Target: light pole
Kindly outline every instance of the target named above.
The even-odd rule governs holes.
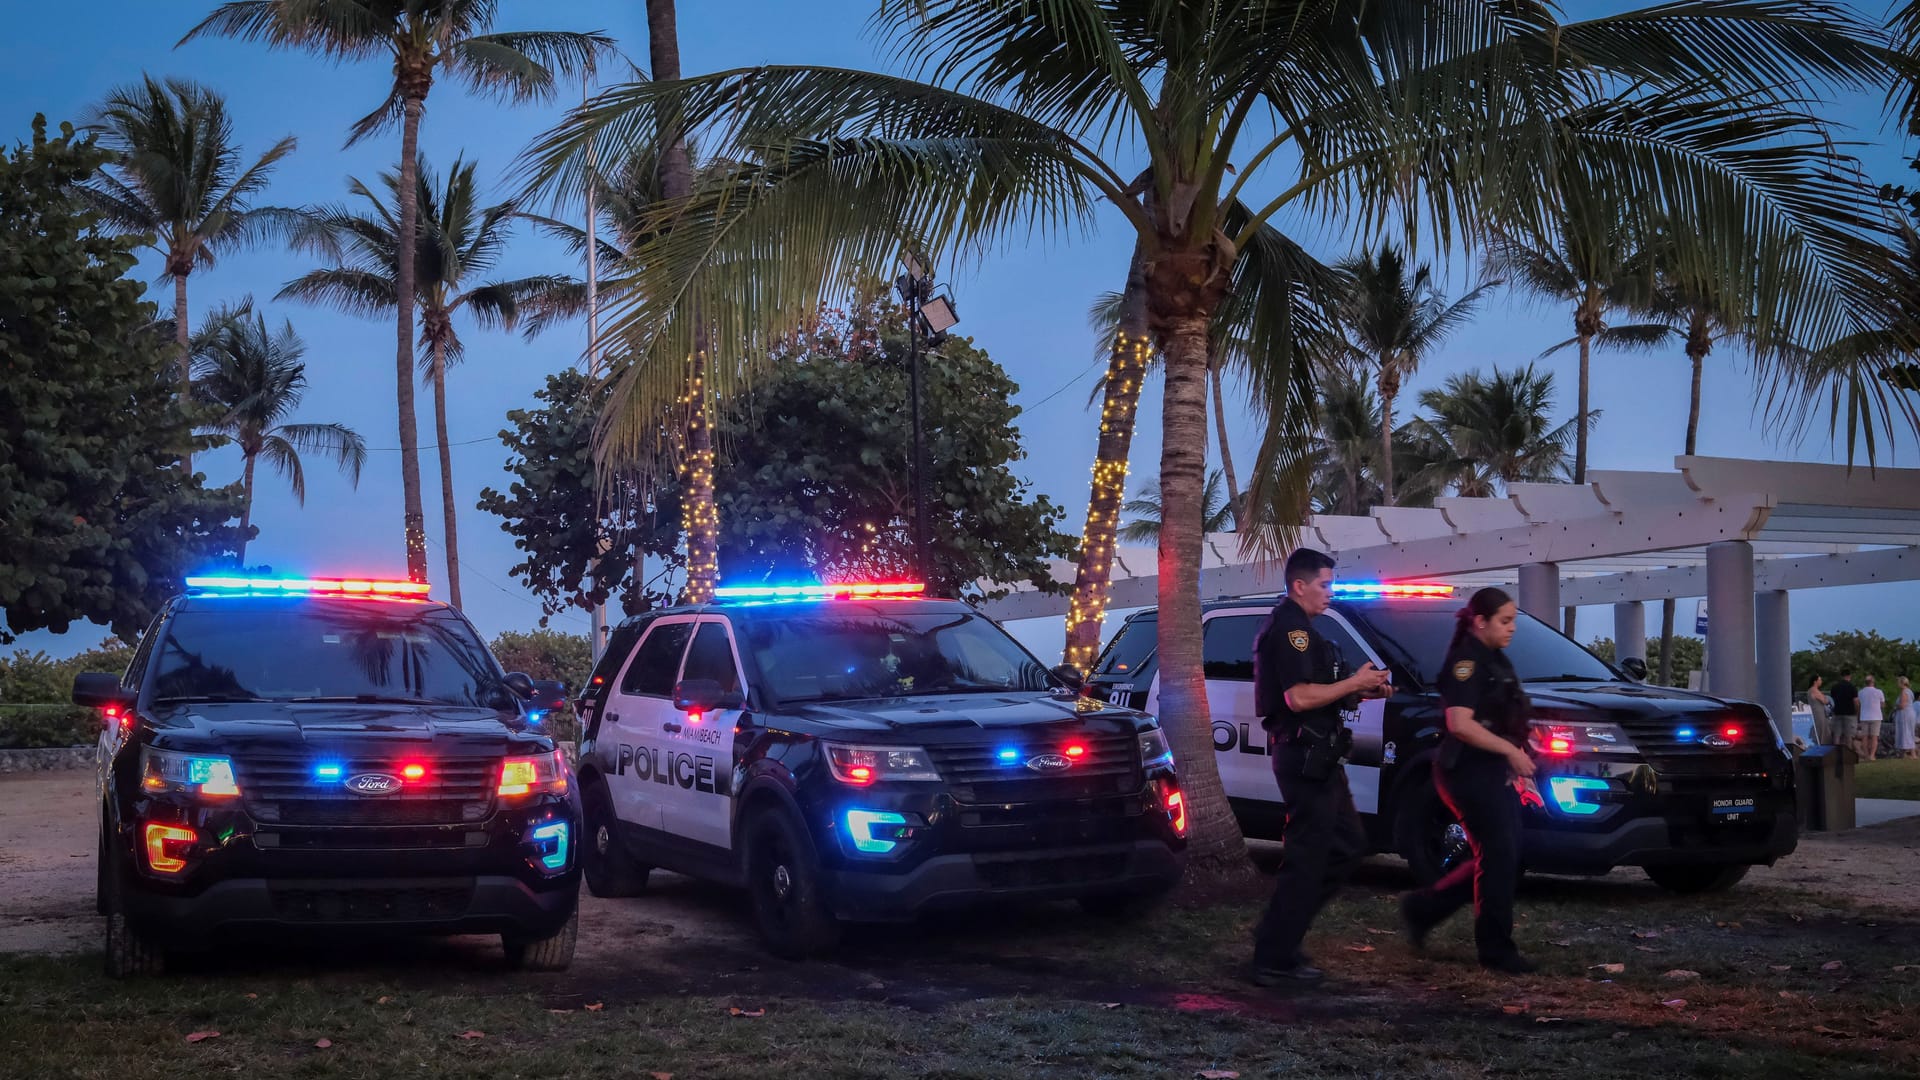
[[[931,586],[933,582],[931,551],[928,540],[926,451],[923,412],[922,332],[927,333],[929,349],[944,337],[944,332],[958,323],[957,310],[950,295],[934,295],[934,279],[912,255],[903,257],[908,271],[896,278],[895,287],[908,309],[912,447],[911,479],[914,501],[914,555],[918,580]]]

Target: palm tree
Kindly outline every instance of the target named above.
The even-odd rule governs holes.
[[[1314,471],[1312,508],[1315,512],[1332,515],[1362,515],[1381,501],[1381,488],[1376,479],[1381,444],[1378,437],[1380,414],[1378,402],[1365,380],[1348,371],[1335,372],[1323,384],[1319,402],[1313,455]]]
[[[1840,230],[1871,231],[1851,192],[1805,190],[1803,175],[1785,180],[1778,145],[1726,137],[1720,120],[1781,108],[1810,81],[1858,86],[1883,77],[1887,61],[1874,30],[1843,9],[1774,0],[1633,12],[1562,27],[1539,5],[1494,21],[1449,4],[1336,5],[1281,3],[1141,5],[1133,0],[888,0],[879,18],[924,79],[806,66],[766,67],[612,87],[534,146],[531,185],[577,195],[593,160],[664,130],[708,130],[721,157],[745,159],[728,182],[661,213],[674,223],[639,258],[648,280],[610,320],[635,354],[690,357],[701,339],[746,353],[806,318],[827,295],[910,244],[926,252],[977,251],[1044,228],[1077,228],[1102,202],[1119,212],[1136,236],[1144,329],[1166,361],[1160,481],[1166,520],[1158,555],[1162,700],[1194,789],[1192,866],[1237,864],[1244,852],[1214,772],[1201,661],[1198,574],[1209,352],[1223,306],[1248,304],[1270,332],[1289,318],[1294,286],[1262,235],[1284,209],[1340,207],[1373,229],[1397,206],[1436,222],[1447,244],[1455,221],[1537,222],[1560,174],[1574,172],[1634,193],[1636,214],[1672,209],[1699,221],[1735,221],[1767,235],[1744,238],[1769,253]],[[1264,360],[1250,381],[1269,432],[1251,491],[1303,490],[1309,413],[1283,332],[1252,337]],[[656,432],[686,385],[642,364],[621,381],[604,445],[631,454]],[[1301,506],[1255,496],[1242,543],[1275,554],[1291,540]],[[1694,79],[1713,80],[1651,110],[1595,97],[1627,84],[1634,99]],[[729,332],[705,338],[708,316],[725,306]],[[1248,185],[1278,175],[1277,192],[1262,202]],[[1803,159],[1832,164],[1830,147],[1802,149]],[[1749,212],[1757,201],[1786,208],[1775,215]],[[1124,465],[1095,483],[1123,483]]]
[[[1496,366],[1490,379],[1476,371],[1450,376],[1443,387],[1422,392],[1419,403],[1430,415],[1419,417],[1409,426],[1409,433],[1431,461],[1426,485],[1464,497],[1495,497],[1514,482],[1551,482],[1558,479],[1574,439],[1575,420],[1550,427],[1553,400],[1553,375],[1528,366],[1502,373]]]
[[[427,353],[422,368],[432,388],[442,487],[447,582],[451,604],[461,606],[456,504],[447,418],[446,368],[464,358],[464,348],[453,319],[463,312],[483,329],[514,329],[523,313],[570,307],[580,286],[569,277],[542,275],[494,281],[477,280],[498,262],[517,209],[512,201],[482,207],[475,179],[476,163],[456,159],[443,186],[426,161],[416,162],[414,201],[421,211],[411,263],[417,268],[414,297],[420,312],[420,344]],[[397,308],[400,175],[383,174],[384,198],[357,179],[350,186],[360,205],[317,210],[303,240],[332,254],[342,264],[312,271],[285,285],[276,298],[326,304],[353,315],[387,315]],[[527,324],[536,332],[548,319]]]
[[[1381,483],[1385,505],[1396,505],[1393,424],[1394,404],[1404,380],[1413,377],[1427,354],[1467,321],[1482,298],[1498,281],[1482,284],[1451,304],[1433,282],[1430,265],[1421,264],[1410,280],[1402,253],[1383,244],[1377,257],[1366,253],[1339,264],[1346,286],[1338,311],[1356,361],[1376,369],[1380,404]]]
[[[393,78],[386,101],[352,126],[348,145],[401,124],[398,235],[413,237],[418,220],[416,167],[419,129],[435,77],[451,75],[471,88],[514,103],[552,100],[556,74],[578,74],[612,51],[612,40],[603,34],[544,31],[490,33],[498,0],[234,0],[220,5],[181,39],[182,44],[200,37],[218,35],[319,54],[335,60],[391,59]],[[397,345],[396,363],[405,543],[409,579],[428,580],[413,379],[415,268],[411,243],[402,245],[396,276]]]
[[[297,410],[307,385],[303,358],[306,346],[288,321],[277,333],[270,331],[263,316],[253,313],[250,298],[234,308],[215,308],[191,339],[197,401],[218,411],[206,431],[238,446],[243,458],[243,502],[235,564],[245,567],[245,548],[249,538],[256,464],[263,459],[288,479],[294,498],[303,505],[306,492],[301,452],[328,454],[356,487],[368,451],[360,434],[339,423],[286,423],[287,418]]]
[[[1138,496],[1124,504],[1123,511],[1136,516],[1117,532],[1118,539],[1128,544],[1157,545],[1162,531],[1162,516],[1158,485],[1149,483],[1141,488]],[[1222,470],[1216,469],[1209,472],[1204,491],[1202,533],[1207,534],[1231,531],[1233,522],[1230,505],[1224,492]]]
[[[150,246],[163,257],[162,277],[174,286],[173,324],[180,351],[178,374],[181,400],[190,400],[192,367],[189,332],[188,277],[198,268],[213,266],[219,254],[286,231],[298,217],[296,211],[252,205],[277,163],[295,149],[296,139],[287,135],[245,168],[224,97],[210,88],[182,79],[157,80],[149,74],[139,82],[111,91],[87,124],[118,157],[83,188],[91,206],[113,227],[150,236]],[[191,473],[191,453],[182,455],[183,469]]]

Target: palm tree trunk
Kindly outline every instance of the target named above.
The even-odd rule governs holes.
[[[1223,381],[1219,365],[1210,359],[1210,376],[1219,451],[1228,491],[1229,510],[1236,532],[1241,528],[1241,499],[1236,470],[1232,462],[1224,404]]]
[[[1388,360],[1383,355],[1380,364],[1379,388],[1381,400],[1381,442],[1382,456],[1380,473],[1382,480],[1383,504],[1389,506],[1395,505],[1395,482],[1392,435],[1393,429],[1393,405],[1397,392],[1397,386],[1390,379]]]
[[[1687,351],[1691,364],[1690,407],[1685,439],[1685,454],[1691,456],[1697,453],[1697,439],[1702,403],[1702,389],[1704,360],[1711,347],[1711,339],[1706,312],[1697,308],[1691,315],[1687,347]]]
[[[1591,337],[1582,331],[1578,338],[1579,358],[1577,400],[1576,454],[1573,479],[1574,483],[1585,483],[1588,458],[1588,422],[1590,403],[1590,365]]]
[[[396,248],[397,354],[397,400],[403,488],[404,536],[408,580],[426,583],[428,576],[416,414],[414,356],[417,224],[418,220],[417,177],[418,131],[424,111],[424,92],[405,97],[398,199],[400,220]]]
[[[191,403],[191,368],[187,274],[176,273],[174,279],[174,310],[176,326],[176,339],[179,349],[179,399],[183,406]],[[193,474],[190,429],[188,446],[182,455],[182,472],[189,475]]]
[[[445,343],[436,339],[432,347],[432,385],[443,503],[444,543],[449,601],[455,609],[463,607],[459,573],[456,508],[446,409],[445,358]]]
[[[1160,662],[1160,710],[1180,768],[1190,816],[1189,873],[1195,876],[1221,876],[1245,870],[1245,842],[1224,794],[1215,758],[1203,668],[1199,568],[1203,542],[1201,532],[1206,465],[1206,389],[1209,330],[1225,286],[1207,251],[1159,255],[1149,271],[1147,308],[1153,313],[1165,370],[1162,449],[1160,475],[1162,520],[1158,554],[1158,650]]]
[[[236,567],[242,570],[246,567],[245,553],[248,542],[250,528],[251,506],[254,490],[255,467],[257,454],[249,452],[245,457],[243,472],[243,497],[236,553]]]
[[[1106,375],[1099,439],[1074,591],[1066,623],[1066,644],[1062,662],[1090,670],[1100,647],[1102,625],[1111,587],[1111,572],[1121,505],[1125,499],[1128,458],[1135,427],[1141,384],[1152,348],[1147,335],[1143,245],[1136,246],[1121,300],[1121,314]]]
[[[1662,616],[1659,661],[1659,684],[1674,685],[1672,669],[1674,655],[1674,630],[1677,602],[1674,598],[1668,598],[1662,601]]]
[[[711,599],[717,579],[718,515],[713,493],[714,453],[709,419],[710,409],[706,381],[709,365],[707,334],[696,310],[693,356],[689,368],[688,403],[689,412],[683,471],[683,527],[687,535],[688,575],[684,600],[697,603]],[[682,77],[675,0],[646,0],[651,72],[653,82],[674,82]],[[660,160],[660,185],[663,201],[672,202],[692,194],[692,169],[683,131],[670,131],[670,138]]]

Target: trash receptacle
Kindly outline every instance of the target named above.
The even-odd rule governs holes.
[[[1855,823],[1854,789],[1857,754],[1848,746],[1815,746],[1801,753],[1796,760],[1796,800],[1801,825],[1808,830],[1836,831],[1854,828]]]

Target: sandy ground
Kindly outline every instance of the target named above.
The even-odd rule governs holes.
[[[102,922],[93,910],[97,829],[90,771],[0,777],[0,952],[73,952],[98,948]],[[719,954],[752,957],[758,951],[743,899],[730,891],[661,873],[644,900],[601,901],[582,893],[581,961],[613,963],[630,951],[699,941]],[[1773,868],[1757,868],[1746,880],[1750,884],[1795,890],[1833,900],[1920,913],[1920,818],[1910,818],[1836,835],[1804,835],[1797,852]],[[493,940],[457,939],[455,948],[498,950]],[[1624,882],[1645,881],[1637,869],[1621,869],[1612,876]],[[1395,874],[1378,875],[1381,884],[1399,883]]]

